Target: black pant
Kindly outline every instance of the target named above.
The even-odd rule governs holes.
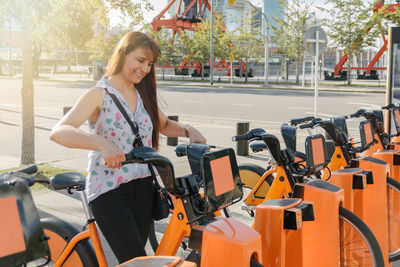
[[[145,256],[146,253],[144,248],[148,238],[150,225],[152,218],[153,200],[152,187],[153,181],[152,176],[131,181],[121,185],[117,188],[103,194],[99,196],[89,204],[95,219],[98,225],[120,263],[121,263],[138,256]]]

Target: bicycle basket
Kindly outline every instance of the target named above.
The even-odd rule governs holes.
[[[367,120],[360,122],[359,129],[360,130],[361,146],[363,149],[368,147],[373,144],[374,140],[374,133],[371,121]]]
[[[306,161],[308,170],[308,174],[311,174],[324,168],[328,165],[329,161],[324,136],[320,134],[315,134],[317,135],[312,135],[307,137],[305,143],[306,157]]]
[[[201,159],[201,174],[204,184],[205,201],[206,203],[205,213],[212,213],[239,201],[243,197],[242,185],[237,164],[235,155],[233,149],[228,148],[221,150],[205,153]]]
[[[15,178],[11,177],[0,182],[0,210],[1,214],[0,233],[0,266],[19,266],[37,259],[45,257],[50,255],[49,249],[47,243],[40,221],[38,213],[33,201],[29,188],[25,183]],[[19,173],[16,175],[25,175]]]

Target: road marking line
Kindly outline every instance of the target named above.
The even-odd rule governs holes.
[[[255,106],[253,104],[249,104],[239,103],[231,103],[231,105],[240,106]]]
[[[178,116],[193,118],[200,118],[212,120],[211,119],[217,120],[221,120],[226,121],[226,120],[231,121],[236,121],[234,122],[241,121],[245,121],[259,123],[263,123],[278,124],[282,124],[282,122],[270,121],[255,120],[239,118],[233,118],[221,117],[205,116],[197,115],[185,114],[181,114]]]
[[[307,110],[311,110],[314,108],[302,107],[288,107],[288,109],[302,109]]]
[[[348,104],[353,105],[358,105],[362,107],[372,108],[373,109],[380,109],[381,107],[381,106],[374,104],[365,103],[357,102],[348,102]]]
[[[318,116],[329,117],[330,118],[331,117],[335,117],[339,115],[337,115],[322,113],[317,113]],[[313,112],[306,112],[306,114],[310,114],[312,115],[315,113]]]
[[[189,103],[204,103],[204,101],[194,100],[185,100],[182,102]]]

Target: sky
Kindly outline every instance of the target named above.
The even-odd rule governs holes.
[[[145,15],[145,21],[147,22],[151,22],[155,16],[159,14],[167,5],[168,1],[166,0],[149,0],[149,2],[153,5],[154,9],[154,10],[149,12],[145,12],[144,17]],[[308,0],[312,3],[316,5],[322,5],[327,1],[325,0]],[[262,1],[260,0],[250,0],[252,3],[258,6],[262,6]],[[111,16],[111,25],[114,25],[118,23],[118,19],[114,19],[112,18],[116,18],[119,16]],[[175,0],[178,1],[180,0]]]

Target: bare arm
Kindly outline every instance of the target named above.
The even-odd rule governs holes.
[[[165,114],[159,110],[160,126],[160,133],[169,137],[187,137],[190,139],[190,143],[206,143],[206,139],[205,138],[198,130],[191,126],[190,126],[185,129],[184,125],[172,120],[169,120]]]
[[[53,128],[50,135],[50,139],[61,145],[71,148],[76,148],[100,151],[108,167],[119,167],[119,163],[124,160],[123,153],[114,145],[111,142],[100,136],[95,135],[91,135],[79,129],[80,126],[91,117],[98,117],[98,115],[102,106],[102,88],[92,88],[78,99],[77,103],[73,107]]]

